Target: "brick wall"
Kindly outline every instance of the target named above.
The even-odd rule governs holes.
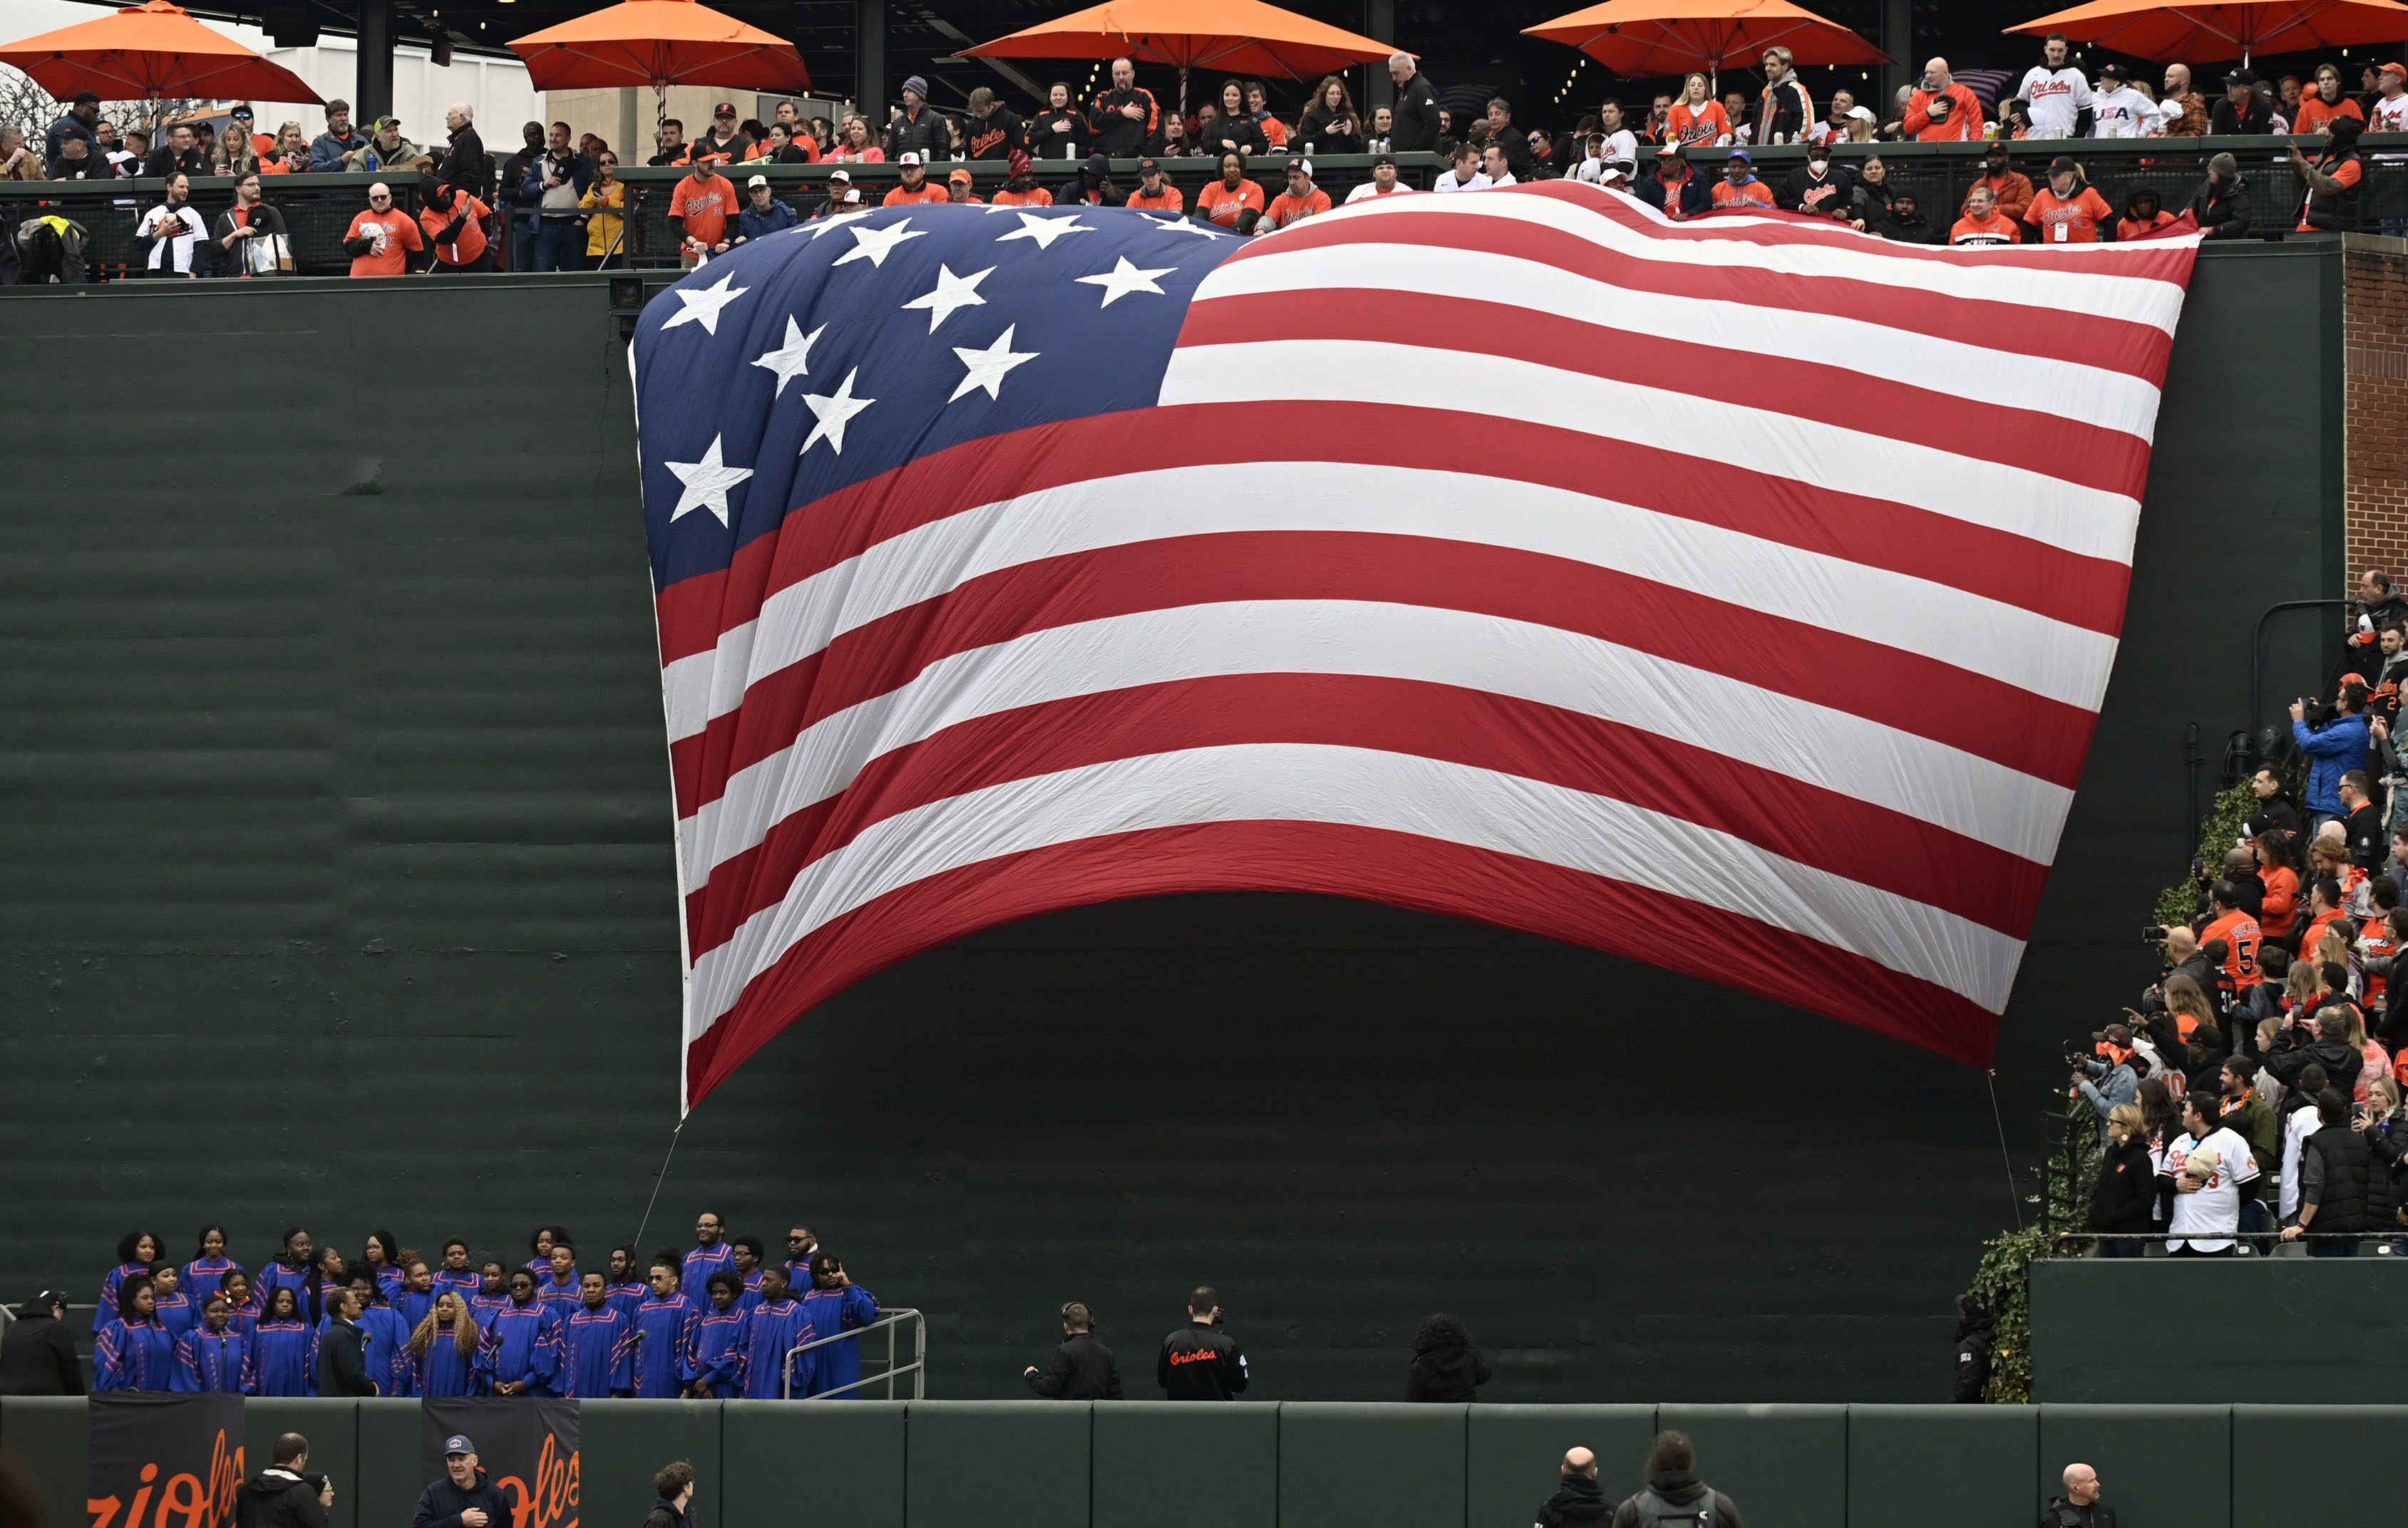
[[[2344,242],[2344,311],[2345,536],[2350,574],[2379,566],[2398,576],[2408,572],[2408,239],[2351,235]]]

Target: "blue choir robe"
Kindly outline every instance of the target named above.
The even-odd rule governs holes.
[[[481,1290],[481,1275],[475,1269],[455,1272],[443,1268],[437,1268],[433,1275],[433,1292],[438,1294],[447,1290],[456,1290],[464,1299],[476,1295]]]
[[[664,1299],[650,1296],[634,1312],[634,1392],[638,1398],[679,1398],[697,1376],[694,1349],[702,1315],[681,1292]]]
[[[747,1322],[745,1312],[732,1308],[724,1312],[710,1307],[700,1309],[695,1331],[694,1364],[697,1381],[709,1384],[714,1398],[738,1398],[741,1391],[742,1339]]]
[[[536,1300],[564,1323],[582,1307],[581,1273],[572,1266],[567,1275],[566,1284],[552,1279],[548,1272],[538,1274]]]
[[[263,1266],[255,1282],[253,1305],[264,1315],[272,1307],[275,1291],[280,1288],[290,1288],[294,1291],[301,1318],[306,1321],[309,1318],[314,1275],[307,1268],[295,1267],[280,1259],[271,1261]]]
[[[686,1252],[682,1261],[681,1291],[697,1308],[709,1312],[712,1307],[707,1284],[710,1275],[722,1270],[732,1271],[734,1266],[734,1250],[727,1242],[723,1241],[710,1248],[696,1247]]]
[[[763,1273],[757,1267],[752,1274],[744,1277],[741,1291],[735,1308],[748,1312],[763,1303],[762,1286]]]
[[[486,1324],[484,1352],[489,1384],[523,1382],[534,1395],[555,1395],[561,1356],[558,1318],[537,1301],[522,1306],[513,1301],[506,1303]]]
[[[252,1395],[278,1397],[310,1396],[316,1394],[315,1375],[316,1331],[301,1320],[262,1321],[252,1334],[250,1351],[251,1378],[245,1388]]]
[[[405,1287],[406,1276],[401,1269],[390,1264],[382,1264],[374,1269],[374,1277],[378,1287],[389,1301]]]
[[[606,1303],[598,1308],[581,1307],[561,1325],[562,1395],[582,1399],[597,1399],[629,1395],[633,1388],[632,1358],[633,1326],[626,1315]]]
[[[229,1329],[240,1332],[247,1341],[255,1334],[260,1318],[256,1309],[252,1306],[246,1305],[229,1309]]]
[[[178,1392],[241,1393],[250,1365],[248,1341],[231,1323],[223,1333],[210,1333],[205,1326],[187,1333],[178,1341],[175,1372],[170,1388]]]
[[[413,1388],[420,1396],[430,1398],[454,1398],[487,1394],[483,1364],[481,1334],[472,1339],[466,1353],[461,1350],[452,1327],[437,1327],[424,1355],[413,1355]]]
[[[198,1304],[205,1304],[208,1297],[220,1292],[224,1277],[229,1273],[244,1271],[241,1265],[222,1257],[213,1259],[202,1258],[187,1263],[180,1270],[179,1290],[193,1298]]]
[[[439,1291],[431,1291],[423,1294],[401,1288],[389,1296],[393,1308],[401,1319],[406,1329],[413,1335],[418,1326],[432,1310]]]
[[[480,1328],[489,1328],[494,1316],[512,1304],[507,1292],[488,1295],[480,1292],[468,1296],[472,1315]]]
[[[175,1339],[155,1319],[136,1318],[111,1321],[102,1329],[95,1342],[93,1392],[170,1391],[175,1364]]]
[[[200,1305],[179,1288],[174,1295],[154,1296],[154,1319],[166,1330],[172,1339],[177,1339],[200,1325]]]
[[[810,1329],[810,1340],[827,1339],[877,1321],[879,1309],[875,1297],[857,1285],[833,1290],[814,1290],[801,1299]],[[860,1339],[853,1337],[812,1351],[805,1357],[815,1360],[810,1394],[817,1395],[861,1378]],[[844,1390],[838,1399],[860,1399],[861,1390]]]
[[[783,1399],[786,1355],[804,1339],[809,1325],[801,1302],[790,1296],[775,1302],[765,1300],[747,1312],[740,1345],[744,1350],[742,1394],[747,1399]],[[804,1354],[794,1361],[792,1394],[796,1400],[808,1395],[816,1352]]]
[[[141,1263],[125,1263],[112,1268],[105,1278],[93,1321],[93,1330],[96,1335],[119,1318],[119,1298],[127,1278],[147,1275],[150,1265]]]
[[[639,1279],[632,1279],[626,1282],[608,1286],[606,1297],[609,1304],[632,1319],[642,1304],[652,1296],[648,1284]]]

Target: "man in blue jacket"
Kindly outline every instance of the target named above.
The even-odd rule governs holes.
[[[737,217],[737,236],[731,244],[739,245],[796,225],[800,218],[792,205],[775,198],[769,179],[763,174],[753,174],[747,182],[747,202]]]
[[[2304,701],[2295,702],[2290,708],[2295,743],[2312,761],[2305,803],[2310,815],[2309,832],[2312,836],[2326,821],[2340,821],[2346,815],[2338,790],[2344,773],[2365,768],[2371,735],[2364,714],[2369,693],[2359,675],[2344,675],[2333,717],[2320,726],[2311,727]]]
[[[347,102],[339,98],[327,102],[325,108],[326,131],[311,141],[310,149],[310,172],[315,173],[335,173],[342,171],[344,156],[366,145],[367,137],[352,129]]]

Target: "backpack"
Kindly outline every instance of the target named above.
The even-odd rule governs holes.
[[[1718,1494],[1710,1489],[1696,1503],[1686,1506],[1675,1506],[1659,1497],[1651,1488],[1643,1490],[1629,1500],[1628,1505],[1635,1508],[1640,1528],[1713,1528],[1719,1518],[1716,1508]]]

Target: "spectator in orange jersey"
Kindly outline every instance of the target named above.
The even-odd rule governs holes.
[[[908,150],[901,156],[901,181],[885,194],[882,205],[891,207],[924,203],[947,202],[950,198],[945,189],[927,180],[925,168],[917,150]]]
[[[2163,208],[2158,193],[2150,187],[2134,187],[2128,194],[2125,210],[2115,224],[2115,240],[2119,242],[2145,236],[2176,221],[2175,216]]]
[[[1776,205],[1772,191],[1755,176],[1751,153],[1744,149],[1734,149],[1726,163],[1725,179],[1713,187],[1713,205],[1716,210],[1755,207],[1771,208]]]
[[[1955,247],[1992,247],[2014,245],[2020,242],[2021,235],[2016,223],[1998,213],[1993,193],[1987,186],[1977,183],[1968,194],[1965,215],[1952,227],[1949,241]]]
[[[2268,942],[2286,947],[2298,925],[2300,875],[2292,863],[2288,836],[2277,830],[2270,830],[2252,839],[2252,848],[2265,889],[2261,930]]]
[[[435,269],[450,272],[491,269],[488,242],[483,224],[492,210],[475,195],[437,180],[428,185],[418,221],[433,250]]]
[[[706,258],[727,251],[726,229],[739,204],[736,187],[727,178],[718,173],[709,159],[694,158],[689,175],[680,178],[673,192],[668,216],[669,226],[680,238],[682,268],[690,269]]]
[[[1197,208],[1205,218],[1225,228],[1237,229],[1240,216],[1249,210],[1259,215],[1267,205],[1261,186],[1244,176],[1245,157],[1233,150],[1223,153],[1219,162],[1220,179],[1200,190]]]
[[[2028,178],[2012,168],[2009,149],[2005,143],[1994,141],[1986,148],[1983,175],[1973,184],[1988,187],[1991,191],[1998,214],[2011,221],[2019,223],[2034,197],[2034,188]]]
[[[1309,159],[1296,158],[1287,164],[1287,189],[1272,200],[1256,228],[1256,233],[1267,233],[1329,210],[1332,205],[1328,194],[1315,186],[1312,179],[1313,167]]]
[[[2082,183],[2078,164],[2069,157],[2059,156],[2050,163],[2047,186],[2037,192],[2022,221],[2035,231],[2035,242],[2048,244],[2100,243],[2101,226],[2114,217],[2113,209],[2095,189]]]
[[[2217,879],[2210,890],[2212,921],[2201,933],[2201,943],[2221,940],[2228,950],[2222,970],[2236,991],[2261,981],[2257,958],[2262,936],[2259,924],[2241,907],[2242,893],[2229,879]]]
[[[408,273],[409,254],[423,250],[423,243],[418,223],[395,206],[393,194],[387,184],[378,181],[369,188],[369,209],[355,215],[345,235],[342,249],[352,257],[349,275],[357,278],[403,276]]]
[[[2290,124],[2293,134],[2300,136],[2313,136],[2322,133],[2329,121],[2342,116],[2354,117],[2363,122],[2364,113],[2357,101],[2343,93],[2341,76],[2335,64],[2325,63],[2315,68],[2314,89],[2304,93]]]
[[[945,186],[948,202],[959,204],[982,204],[982,199],[973,193],[974,179],[970,171],[964,167],[955,167],[949,174]]]
[[[1124,205],[1129,207],[1158,213],[1179,214],[1184,210],[1183,195],[1178,188],[1168,183],[1156,160],[1149,158],[1140,161],[1139,167],[1140,181],[1139,188],[1130,194]]]
[[[1900,123],[1904,133],[1922,141],[1978,141],[1984,136],[1985,118],[1978,99],[1969,87],[1955,82],[1946,60],[1936,56],[1928,62],[1924,78],[1910,101]]]

